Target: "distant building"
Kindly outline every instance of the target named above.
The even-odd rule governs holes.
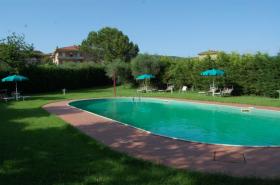
[[[198,58],[201,59],[205,59],[203,58],[209,57],[213,60],[217,59],[218,55],[220,52],[219,51],[209,50],[207,51],[205,51],[198,54]]]
[[[84,59],[79,49],[79,46],[74,45],[74,46],[63,47],[61,48],[56,48],[56,49],[52,55],[53,64],[54,63],[58,65],[67,62],[82,62]]]

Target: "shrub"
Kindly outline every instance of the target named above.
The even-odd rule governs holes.
[[[130,65],[129,63],[125,63],[125,62],[119,59],[117,59],[112,62],[108,62],[106,65],[105,69],[106,73],[107,76],[112,79],[114,76],[115,75],[117,82],[120,83],[129,82],[129,78],[131,78],[131,74]]]
[[[89,88],[90,87],[102,86],[110,84],[111,81],[105,74],[104,66],[93,64],[78,64],[71,63],[59,66],[53,65],[31,65],[27,67],[21,69],[20,74],[29,78],[29,80],[25,82],[20,83],[21,88],[24,92],[31,93],[44,92],[48,92],[60,90],[64,88],[69,89]],[[11,83],[2,83],[2,88],[10,88]]]
[[[208,89],[213,77],[204,77],[200,76],[200,73],[205,70],[212,68],[216,68],[224,70],[225,74],[224,76],[215,78],[216,84],[221,88],[225,86],[234,87],[234,93],[239,95],[244,94],[251,94],[264,96],[277,97],[276,89],[280,89],[280,57],[269,56],[266,54],[258,53],[254,55],[246,54],[242,55],[235,53],[227,54],[221,52],[218,56],[217,60],[210,60],[208,59],[200,60],[196,58],[187,58],[178,60],[175,62],[171,59],[171,64],[166,71],[165,77],[169,83],[173,83],[178,87],[185,85],[192,86],[198,89]]]

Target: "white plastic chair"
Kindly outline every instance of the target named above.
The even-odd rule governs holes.
[[[187,86],[183,86],[181,91],[184,92],[186,92],[188,88]]]

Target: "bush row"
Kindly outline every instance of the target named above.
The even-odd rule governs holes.
[[[165,84],[174,84],[178,89],[185,85],[196,90],[207,90],[212,82],[213,77],[204,77],[200,75],[202,71],[213,68],[221,69],[225,71],[225,75],[221,77],[214,77],[217,85],[221,88],[226,87],[233,87],[235,95],[249,95],[253,94],[262,96],[277,97],[278,95],[276,90],[280,90],[280,56],[271,56],[262,53],[258,53],[254,55],[246,54],[242,55],[235,53],[226,54],[221,52],[214,61],[210,56],[203,59],[193,58],[183,58],[156,56],[143,56],[139,55],[132,63],[131,72],[128,70],[122,71],[121,73],[133,73],[135,78],[138,74],[147,73],[152,73],[157,77],[151,81],[158,86]],[[30,93],[56,91],[64,88],[71,89],[87,88],[106,85],[111,85],[111,80],[106,75],[104,64],[82,63],[78,64],[70,63],[69,64],[57,66],[53,65],[29,65],[19,70],[20,74],[29,77],[30,80],[19,84],[24,91]],[[0,83],[0,89],[6,88],[13,89],[15,84],[9,83]],[[131,82],[135,82],[134,78],[129,74],[121,75],[125,77]],[[0,71],[1,78],[9,74],[8,69]]]
[[[201,60],[197,58],[179,59],[174,60],[166,59],[163,59],[169,61],[169,65],[162,80],[174,84],[179,88],[183,85],[187,85],[196,89],[208,89],[213,79],[213,77],[204,77],[200,75],[202,71],[213,68],[221,69],[225,71],[225,75],[221,77],[214,77],[217,83],[220,88],[233,86],[235,95],[239,95],[244,94],[249,95],[253,94],[256,95],[274,97],[278,96],[276,90],[280,89],[280,56],[270,56],[266,54],[258,53],[254,55],[247,54],[243,55],[235,53],[225,54],[227,53],[220,53],[215,61],[209,57]]]
[[[27,93],[50,92],[60,90],[64,88],[68,89],[72,89],[87,88],[106,85],[111,84],[111,80],[105,75],[105,71],[103,66],[97,65],[81,65],[75,64],[71,65],[64,66],[44,65],[33,65],[20,69],[19,73],[24,76],[28,77],[30,80],[23,82],[19,83],[20,89]],[[14,83],[0,83],[0,89],[5,89],[14,90]],[[1,72],[0,75],[1,78],[8,75],[8,72]]]

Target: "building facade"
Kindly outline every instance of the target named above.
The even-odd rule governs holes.
[[[207,51],[205,51],[198,54],[198,58],[201,60],[205,58],[210,57],[210,59],[215,60],[217,59],[219,52],[220,51],[209,50]]]
[[[58,65],[61,64],[68,62],[83,62],[84,60],[84,58],[81,53],[79,49],[79,46],[73,45],[75,46],[71,46],[59,48],[58,49],[58,46],[52,55],[53,64],[54,63]]]

